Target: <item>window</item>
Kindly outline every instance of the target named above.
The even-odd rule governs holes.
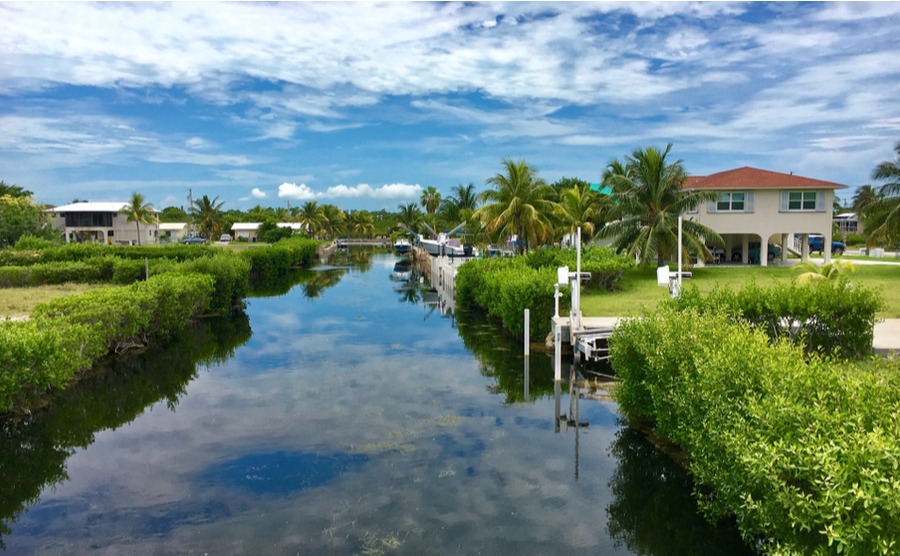
[[[788,199],[788,210],[793,211],[812,211],[816,210],[817,202],[817,193],[814,191],[806,191],[802,192],[789,192]]]
[[[725,192],[720,194],[716,204],[716,212],[729,211],[739,211],[743,212],[745,209],[745,201],[746,195],[742,192]]]

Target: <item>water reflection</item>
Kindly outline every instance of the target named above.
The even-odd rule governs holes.
[[[328,266],[326,267],[316,267],[312,269],[301,269],[293,270],[286,274],[251,281],[249,293],[251,297],[262,298],[283,296],[298,284],[307,299],[316,299],[327,289],[336,285],[349,270],[349,267],[342,267]]]
[[[112,360],[98,367],[94,375],[83,380],[75,386],[58,394],[48,406],[27,419],[17,423],[4,422],[0,441],[0,546],[10,531],[10,526],[27,506],[35,502],[45,487],[58,484],[67,479],[66,460],[78,449],[92,444],[98,432],[119,427],[132,421],[150,405],[163,400],[173,412],[189,381],[196,377],[198,365],[219,363],[232,357],[236,348],[247,341],[251,335],[249,320],[245,314],[240,313],[228,318],[207,319],[193,324],[174,342],[123,358]]]
[[[740,538],[734,523],[711,526],[698,512],[696,502],[691,494],[693,483],[689,475],[668,456],[655,447],[639,432],[624,426],[618,430],[610,451],[619,463],[609,485],[613,495],[613,501],[607,508],[609,535],[616,540],[617,546],[624,546],[635,553],[656,556],[680,556],[686,554],[722,554],[737,555],[753,553]]]

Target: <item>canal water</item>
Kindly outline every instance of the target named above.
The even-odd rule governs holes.
[[[532,353],[526,375],[521,346],[478,315],[450,315],[418,279],[393,271],[398,257],[372,249],[335,254],[328,264],[258,288],[243,315],[199,323],[170,345],[114,362],[24,422],[3,424],[0,444],[0,533],[5,551],[12,554],[488,554],[739,554],[749,552],[729,523],[710,527],[698,512],[688,476],[666,456],[620,422],[615,404],[584,391],[573,400],[565,382],[556,398],[550,356]],[[572,422],[557,421],[557,404]]]

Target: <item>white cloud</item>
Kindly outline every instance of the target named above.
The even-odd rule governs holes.
[[[385,199],[409,199],[421,197],[422,188],[419,184],[413,185],[398,183],[385,185],[377,188],[373,188],[369,185],[364,183],[353,186],[340,185],[329,187],[323,196],[330,198],[362,198]]]
[[[265,192],[258,188],[253,188],[251,192],[251,196],[258,199],[262,199],[267,197],[267,194]]]
[[[192,137],[185,142],[185,146],[192,149],[205,149],[210,147],[209,143],[205,140],[199,137]]]
[[[284,182],[278,188],[278,197],[304,201],[316,199],[318,195],[310,188],[305,184],[299,184]]]

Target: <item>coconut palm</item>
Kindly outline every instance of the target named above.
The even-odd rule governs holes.
[[[398,205],[397,224],[404,226],[414,232],[418,232],[418,227],[422,220],[422,215],[421,211],[415,203],[408,203],[404,204]]]
[[[847,274],[856,270],[854,265],[850,262],[838,261],[834,261],[820,265],[808,260],[798,264],[792,268],[792,273],[794,273],[799,283],[807,283],[824,280],[836,280],[844,278]]]
[[[580,226],[587,237],[592,237],[596,231],[597,223],[605,211],[605,198],[591,188],[588,182],[574,183],[571,188],[562,190],[560,194],[560,204],[563,210],[561,217],[562,222],[566,227],[566,232],[573,232]]]
[[[420,203],[423,208],[425,208],[426,212],[430,215],[434,214],[439,207],[441,202],[441,194],[434,186],[430,186],[423,191],[420,199]]]
[[[326,239],[333,239],[345,232],[346,214],[339,207],[330,204],[322,205],[322,233]]]
[[[853,210],[858,214],[865,212],[865,209],[875,201],[877,197],[877,189],[870,184],[860,186],[854,194],[851,203]]]
[[[561,212],[559,205],[552,200],[553,189],[537,176],[537,170],[527,164],[524,160],[515,161],[505,158],[502,163],[506,170],[506,174],[497,174],[485,182],[494,187],[480,194],[484,205],[473,214],[473,218],[480,219],[485,225],[489,233],[497,233],[504,237],[515,235],[517,239],[517,253],[523,253],[529,245],[544,242],[552,229],[552,218]]]
[[[154,214],[152,204],[146,202],[143,195],[133,191],[130,201],[124,208],[127,222],[134,222],[136,225],[138,245],[141,245],[141,241],[140,224],[149,225],[157,220]]]
[[[882,162],[875,169],[872,174],[872,179],[885,182],[878,190],[878,195],[868,206],[863,215],[863,220],[866,225],[867,243],[869,247],[879,242],[889,245],[900,242],[900,142],[894,147],[897,154],[896,159]]]
[[[663,152],[655,147],[634,150],[623,162],[614,161],[608,165],[604,174],[605,184],[612,188],[611,198],[617,219],[606,224],[598,233],[599,237],[612,238],[614,247],[636,257],[641,265],[648,264],[652,256],[656,256],[658,266],[662,266],[667,258],[677,251],[677,221],[679,216],[707,201],[717,199],[717,193],[704,191],[684,192],[682,188],[687,176],[681,161],[668,162],[667,157],[673,145],[669,143]],[[698,253],[708,260],[713,257],[705,243],[724,244],[718,233],[706,226],[687,219],[683,221],[684,258],[688,258],[690,253]]]
[[[347,229],[351,236],[358,238],[370,237],[374,232],[374,221],[372,215],[367,211],[361,210],[357,210],[348,215],[347,220]]]
[[[211,200],[207,195],[203,195],[200,199],[194,200],[192,209],[197,225],[201,235],[207,238],[213,238],[217,237],[221,234],[223,214],[221,209],[224,203],[218,201],[218,196]]]
[[[443,199],[439,210],[445,220],[451,223],[464,222],[468,223],[472,218],[472,214],[478,209],[478,196],[475,190],[474,184],[470,183],[465,185],[460,184],[451,188],[451,195]]]
[[[312,237],[316,237],[322,230],[325,223],[325,213],[322,206],[315,201],[307,201],[301,207],[298,216],[298,221],[305,225],[308,234]]]

